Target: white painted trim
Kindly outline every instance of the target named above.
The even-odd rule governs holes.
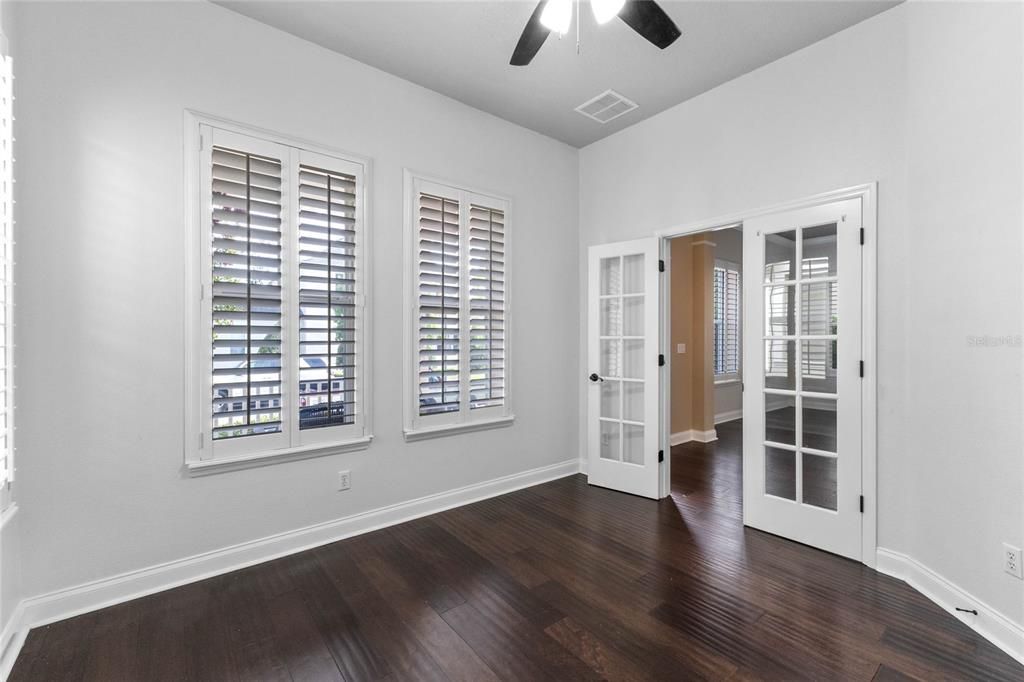
[[[717,433],[715,429],[704,431],[692,429],[671,434],[669,443],[673,446],[689,442],[696,442],[707,443],[717,440]]]
[[[2,530],[12,518],[16,515],[19,509],[17,503],[12,503],[0,512],[0,530]]]
[[[741,408],[720,413],[715,415],[715,424],[718,425],[718,424],[732,421],[742,418],[743,412]]]
[[[876,568],[881,573],[902,580],[1019,662],[1024,664],[1024,627],[908,555],[879,547],[877,551]],[[977,616],[956,611],[956,607],[973,609],[978,612]]]
[[[0,680],[7,680],[27,636],[29,628],[24,626],[24,608],[23,602],[18,604],[0,633]]]
[[[4,630],[0,644],[11,642],[0,661],[0,679],[5,679],[30,629],[172,588],[307,550],[343,539],[575,474],[581,469],[579,459],[570,459],[558,463],[407,501],[251,541],[140,569],[23,600],[16,608],[8,625]]]
[[[514,425],[515,415],[511,415],[483,421],[454,423],[430,428],[412,429],[403,430],[406,442],[412,442],[465,433],[506,427]]]
[[[221,457],[205,460],[194,460],[186,463],[186,469],[192,477],[258,467],[288,461],[292,461],[364,450],[368,448],[374,436],[366,436],[361,438],[335,443],[325,443],[260,453],[247,454],[229,457]]]
[[[736,212],[715,218],[690,222],[654,230],[655,236],[669,239],[690,234],[723,229],[741,227],[744,222],[758,216],[827,204],[846,199],[859,198],[877,192],[877,182],[872,182],[828,192],[764,207]]]

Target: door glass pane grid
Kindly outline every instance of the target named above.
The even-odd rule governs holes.
[[[602,259],[600,267],[599,322],[601,357],[600,375],[605,380],[601,382],[600,437],[600,457],[608,460],[643,466],[644,460],[644,384],[643,359],[645,344],[643,324],[645,299],[644,282],[644,254],[632,254]]]
[[[764,416],[765,494],[819,509],[836,511],[838,460],[836,435],[838,396],[834,397],[838,338],[838,286],[836,224],[787,231],[765,237],[764,312],[763,338],[765,343],[764,388]]]

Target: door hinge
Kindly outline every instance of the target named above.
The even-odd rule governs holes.
[[[861,513],[864,513],[864,497],[862,494],[859,499],[859,508]]]
[[[664,450],[659,450],[658,455],[658,462],[660,463],[664,461]]]
[[[659,272],[664,272],[665,270],[665,261],[663,260],[659,260],[658,263],[658,268]]]
[[[665,358],[664,354],[659,354],[658,359],[658,365],[660,366],[664,366],[665,364]]]
[[[859,374],[861,378],[863,378],[865,369],[864,362],[862,359],[859,363]]]
[[[865,244],[865,230],[862,226],[860,229],[860,244],[863,245]]]

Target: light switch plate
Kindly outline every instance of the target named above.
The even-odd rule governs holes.
[[[677,345],[677,354],[685,354],[686,350],[686,344],[684,343],[680,343],[678,344]]]

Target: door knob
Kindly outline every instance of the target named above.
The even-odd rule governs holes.
[[[603,382],[604,378],[599,376],[597,373],[591,373],[589,376],[589,380],[592,382]]]

